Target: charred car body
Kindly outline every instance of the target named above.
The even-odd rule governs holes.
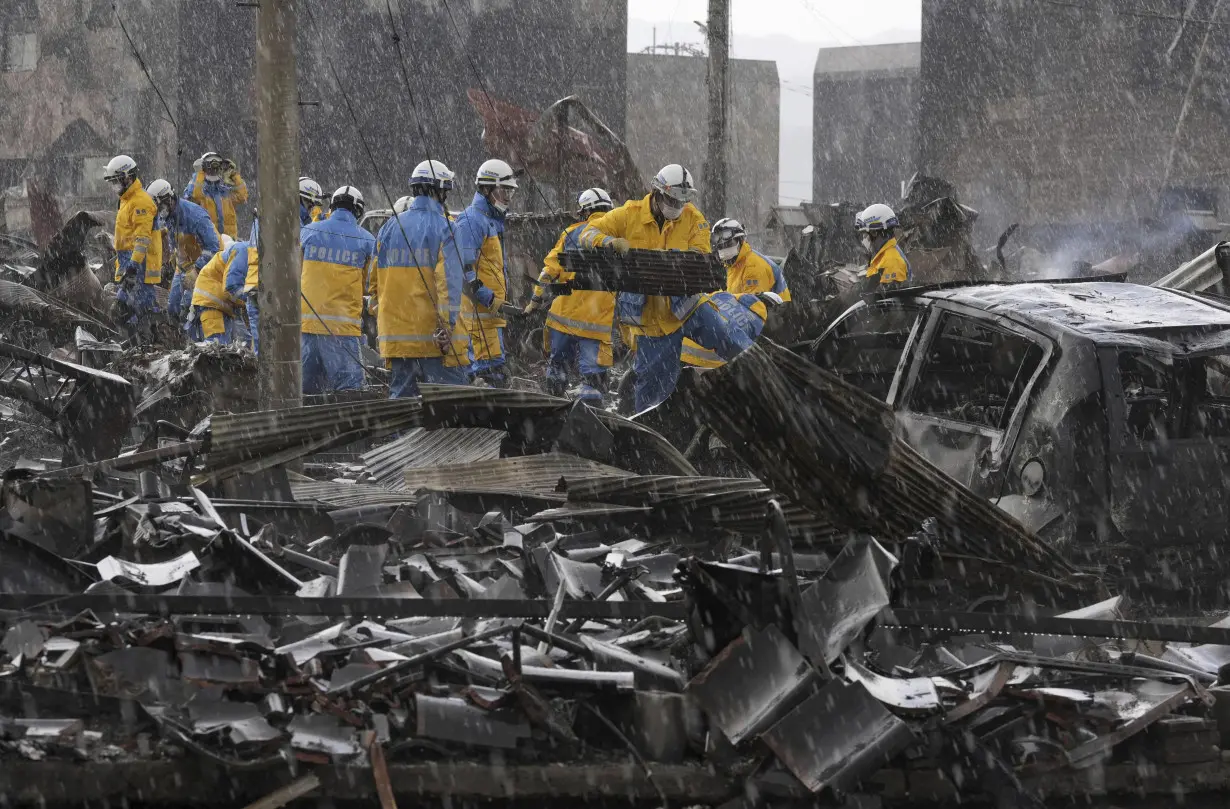
[[[1032,530],[1106,570],[1108,578],[1123,576],[1149,589],[1188,589],[1221,581],[1216,561],[1230,514],[1224,470],[1230,450],[1230,306],[1177,291],[1119,283],[1091,282],[910,288],[853,305],[810,346],[811,359],[892,405],[900,434],[928,459],[977,493],[992,499]]]

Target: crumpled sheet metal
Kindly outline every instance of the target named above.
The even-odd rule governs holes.
[[[481,461],[459,465],[405,469],[405,490],[412,492],[424,489],[439,491],[513,491],[537,493],[550,493],[556,491],[561,479],[571,476],[591,478],[596,476],[627,477],[633,474],[624,470],[575,456],[558,453],[541,454]]]
[[[514,749],[520,741],[531,737],[530,725],[524,718],[512,711],[485,711],[459,698],[440,698],[422,694],[415,694],[416,735],[425,738],[454,742],[475,746]]]
[[[500,458],[500,447],[506,435],[504,431],[481,428],[445,428],[434,430],[415,428],[392,441],[372,449],[362,456],[363,461],[375,482],[386,489],[405,490],[405,470],[410,469],[452,466]]]
[[[789,770],[814,794],[828,787],[846,791],[915,743],[916,738],[908,724],[885,709],[862,685],[833,680],[787,715],[764,734],[763,740]]]
[[[686,689],[733,744],[738,744],[762,734],[804,700],[818,686],[819,674],[774,625],[770,625],[762,631],[749,628],[709,662],[703,671],[694,677]]]
[[[883,608],[889,605],[891,598],[890,576],[899,561],[874,539],[867,537],[848,542],[821,579],[801,594],[803,617],[799,627],[801,652],[818,663],[832,664]]]

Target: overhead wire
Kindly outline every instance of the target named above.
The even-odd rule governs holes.
[[[1230,22],[1218,21],[1214,18],[1197,18],[1136,9],[1128,10],[1119,5],[1101,2],[1090,2],[1086,3],[1070,2],[1063,0],[1042,0],[1046,4],[1057,7],[1084,10],[1095,10],[1099,9],[1109,11],[1114,15],[1157,20],[1188,24],[1194,24],[1221,27],[1230,27]]]
[[[359,139],[377,182],[392,211],[394,202],[383,179],[378,165],[349,97],[332,61],[325,59],[326,63]],[[321,28],[316,19],[310,2],[302,5],[307,12],[309,21],[317,36],[323,52],[328,50]],[[455,360],[460,360],[452,339],[453,330],[446,321],[441,319],[437,309],[436,316],[437,326],[449,333],[449,347]],[[408,247],[411,243],[398,215],[394,210],[393,219],[397,224],[402,236]],[[436,289],[434,283],[429,284],[422,268],[415,265],[425,289],[430,290]],[[452,223],[448,219],[448,212],[445,206],[444,215],[452,233]]]

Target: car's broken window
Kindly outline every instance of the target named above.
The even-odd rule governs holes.
[[[946,313],[927,349],[927,354],[912,396],[910,408],[914,413],[973,424],[997,430],[1005,429],[1017,404],[1044,357],[1044,349],[1026,338],[953,313]]]
[[[1119,356],[1118,366],[1125,407],[1125,428],[1129,437],[1141,441],[1205,438],[1230,438],[1230,356],[1182,357],[1171,358],[1124,351]]]
[[[853,312],[813,346],[813,359],[818,364],[842,377],[845,381],[858,387],[882,400],[886,400],[903,352],[922,309],[916,306],[890,301],[868,305]]]

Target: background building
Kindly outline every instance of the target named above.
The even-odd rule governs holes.
[[[814,70],[813,179],[813,202],[885,200],[891,202],[900,198],[902,182],[907,181],[917,169],[917,140],[919,99],[920,43],[893,44],[819,49]]]
[[[405,192],[405,177],[426,152],[445,160],[463,180],[461,200],[484,153],[482,122],[466,94],[472,88],[536,113],[563,96],[577,94],[618,135],[624,130],[626,3],[621,0],[540,0],[531,4],[504,0],[402,0],[394,3],[402,56],[395,50],[384,0],[299,4],[297,52],[300,90],[302,171],[317,178],[327,190],[349,182],[383,204],[382,182],[394,199]],[[0,191],[26,182],[51,190],[65,208],[112,206],[98,175],[109,156],[126,151],[139,161],[146,179],[164,175],[180,188],[189,180],[192,161],[208,149],[231,155],[256,191],[256,103],[254,65],[257,9],[225,0],[118,0],[119,20],[109,0],[5,0],[0,13]],[[168,116],[119,27],[121,18],[172,114]],[[361,140],[360,131],[379,166],[373,170]],[[356,112],[357,128],[343,102],[343,92]]]
[[[1225,138],[1230,121],[1230,47],[1224,8],[1219,26],[1202,24],[1220,11],[1217,0],[1161,3],[1154,16],[1129,13],[1117,3],[1089,3],[1085,7],[1000,0],[923,0],[920,146],[926,169],[955,183],[965,202],[980,210],[979,241],[988,245],[1011,222],[1023,223],[1018,237],[1048,249],[1070,247],[1072,257],[1095,261],[1123,250],[1137,239],[1165,238],[1191,223],[1190,217],[1174,216],[1175,208],[1206,208],[1212,199],[1224,206],[1229,167]],[[1140,228],[1141,220],[1153,220],[1159,228]]]
[[[707,57],[637,54],[627,54],[627,88],[626,141],[637,166],[647,179],[668,163],[681,163],[691,171],[703,197],[707,143]],[[723,212],[704,211],[711,223],[724,216],[734,216],[744,224],[753,240],[759,238],[773,206],[778,202],[779,123],[780,89],[776,64],[771,61],[731,59],[729,63],[730,133],[728,153],[727,210]]]

